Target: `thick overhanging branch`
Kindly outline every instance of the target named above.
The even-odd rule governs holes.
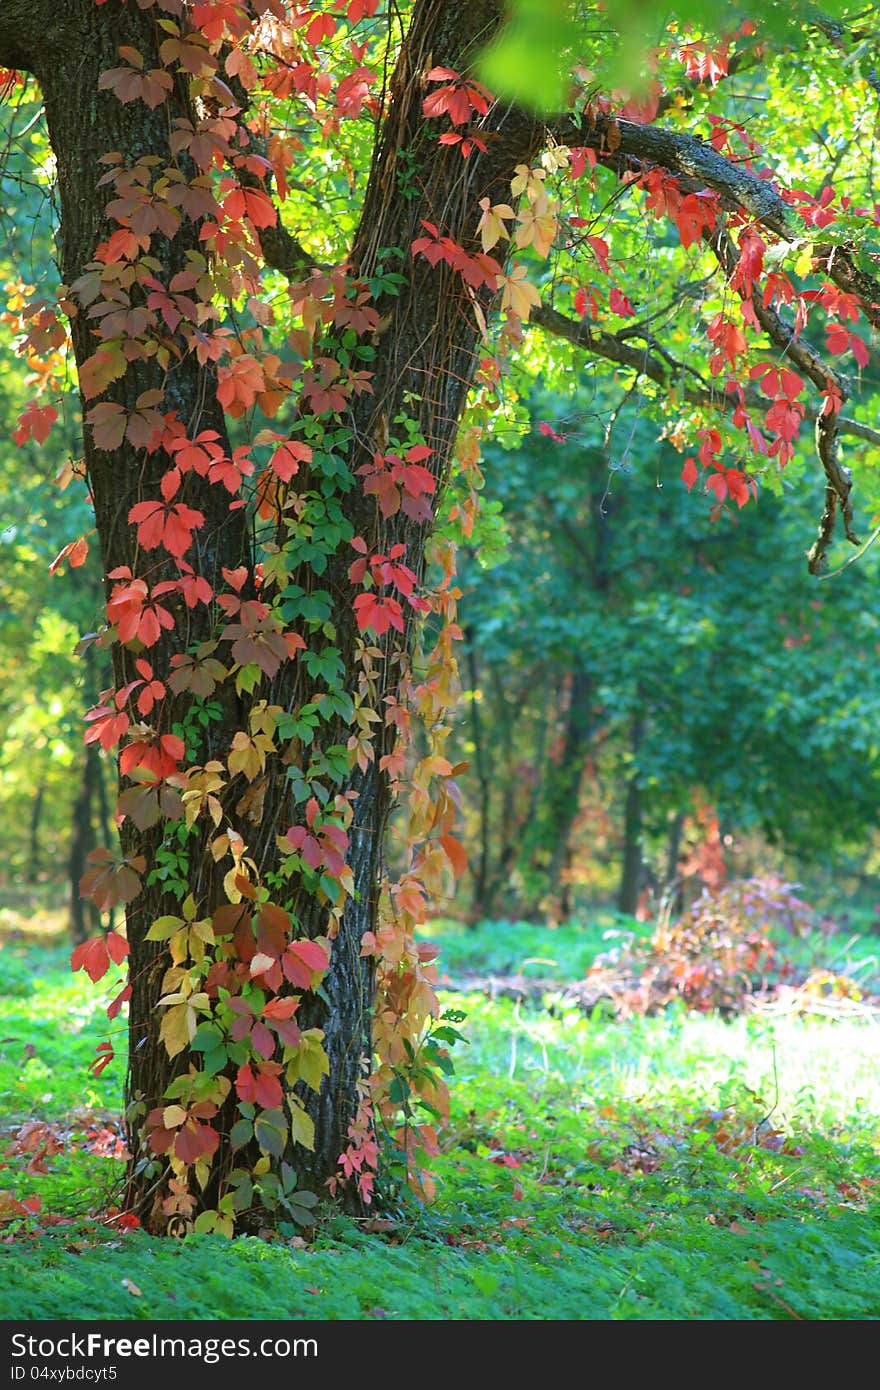
[[[554,137],[572,145],[580,145],[595,151],[602,164],[620,174],[641,172],[647,166],[661,167],[691,187],[708,188],[719,194],[729,206],[747,211],[760,225],[790,245],[808,240],[808,231],[792,206],[783,199],[772,183],[741,164],[735,163],[697,136],[655,125],[599,116],[593,121],[565,115],[549,125]],[[837,287],[858,297],[868,321],[880,328],[880,280],[857,267],[852,247],[824,242],[815,244],[816,261]]]
[[[733,205],[745,209],[766,228],[787,242],[803,240],[804,228],[795,211],[767,181],[727,158],[699,137],[660,126],[599,116],[593,121],[567,115],[551,125],[553,135],[568,144],[593,149],[602,163],[620,172],[640,172],[641,166],[657,166],[702,188],[710,188]]]

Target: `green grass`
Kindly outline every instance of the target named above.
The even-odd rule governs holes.
[[[616,951],[649,935],[651,926],[613,912],[598,912],[585,924],[565,923],[555,927],[531,923],[500,920],[484,922],[474,929],[450,918],[438,918],[427,923],[420,934],[441,946],[441,972],[454,979],[465,974],[505,974],[520,973],[529,976],[575,979],[585,974],[598,955]]]
[[[121,1059],[95,1080],[85,1071],[101,1035],[107,992],[65,972],[66,948],[41,938],[8,943],[0,955],[0,1188],[13,1199],[42,1198],[36,1217],[8,1214],[0,1250],[0,1318],[287,1319],[873,1319],[880,1315],[880,1079],[876,1068],[877,1025],[868,1021],[738,1016],[728,1022],[674,1008],[661,1016],[614,1021],[598,1010],[590,1019],[567,1007],[533,1008],[472,993],[445,996],[444,1002],[466,1011],[466,1043],[457,1048],[452,1121],[436,1165],[440,1194],[430,1207],[401,1202],[381,1229],[334,1214],[322,1221],[309,1244],[200,1235],[169,1242],[108,1226],[98,1214],[112,1202],[123,1165],[103,1153],[119,1102]],[[601,918],[586,929],[487,924],[473,931],[438,922],[425,930],[444,946],[444,967],[451,976],[522,969],[561,978],[582,972],[624,924]],[[63,1148],[35,1172],[10,1140],[33,1116],[52,1124]],[[533,957],[556,960],[555,967],[526,965]]]

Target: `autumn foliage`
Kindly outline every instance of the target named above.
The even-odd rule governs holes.
[[[600,95],[576,67],[569,110],[546,124],[498,99],[477,75],[483,25],[439,0],[416,0],[403,38],[378,0],[308,6],[280,0],[138,0],[138,6],[74,0],[115,51],[88,94],[114,143],[97,152],[97,238],[75,265],[68,249],[57,311],[40,299],[18,302],[22,354],[54,361],[17,424],[15,442],[44,441],[57,420],[67,319],[77,361],[89,476],[106,570],[106,617],[94,641],[113,656],[113,681],[86,715],[86,739],[119,760],[121,849],[95,851],[81,888],[102,909],[125,905],[129,938],[114,930],[76,947],[71,964],[95,980],[131,961],[108,1014],[130,1005],[132,1056],[154,1060],[128,1098],[133,1205],[155,1229],[225,1231],[280,1211],[306,1222],[318,1190],[373,1199],[383,1142],[401,1157],[418,1192],[431,1193],[428,1163],[448,1107],[432,951],[415,938],[429,900],[448,891],[467,866],[455,825],[458,769],[446,755],[444,717],[457,696],[455,541],[473,536],[480,486],[479,437],[498,408],[527,327],[538,325],[600,355],[623,350],[599,325],[638,316],[592,206],[599,176],[610,170],[644,211],[645,223],[673,227],[682,249],[711,258],[724,304],[705,324],[708,375],[690,390],[699,412],[678,430],[684,487],[705,492],[714,516],[754,502],[761,468],[784,469],[809,418],[827,483],[825,517],[810,562],[820,567],[839,511],[852,539],[850,483],[836,456],[849,370],[866,364],[865,328],[880,315],[873,279],[854,268],[845,228],[879,216],[826,186],[818,194],[772,179],[744,126],[712,116],[708,142],[661,127],[675,81],[713,90],[756,38],[750,21],[710,46],[670,36],[648,96]],[[352,188],[373,162],[362,219],[345,254],[330,232],[299,243],[283,222],[297,186],[317,176],[310,148],[324,148],[348,169]],[[60,166],[70,157],[54,111],[60,99],[35,36],[28,68],[45,87]],[[328,1167],[309,1167],[338,1092],[342,1135]],[[564,252],[567,267],[550,319],[548,265]],[[89,541],[74,536],[55,562],[82,563]],[[361,1000],[340,1037],[338,999]],[[455,502],[431,539],[454,471]],[[417,322],[420,311],[440,325],[437,345]],[[381,849],[393,807],[394,850]]]

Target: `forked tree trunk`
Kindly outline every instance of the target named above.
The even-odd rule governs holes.
[[[500,107],[488,157],[442,147],[423,117],[424,75],[433,63],[463,69],[501,21],[500,0],[418,0],[392,83],[391,104],[373,166],[351,259],[355,274],[370,275],[383,248],[396,247],[405,255],[409,282],[400,296],[378,302],[388,323],[378,343],[371,394],[359,397],[350,410],[352,470],[371,458],[401,413],[411,419],[432,449],[437,480],[442,483],[473,371],[479,328],[459,276],[447,266],[410,261],[409,247],[427,218],[473,250],[479,199],[507,202],[515,165],[531,160],[540,142],[537,123]],[[7,0],[0,15],[0,63],[33,71],[41,84],[58,171],[61,269],[67,286],[76,281],[114,225],[106,219],[100,155],[117,150],[127,163],[148,155],[171,164],[167,135],[175,118],[192,118],[185,82],[178,78],[168,100],[154,111],[98,90],[100,73],[119,64],[119,44],[136,47],[148,68],[160,67],[154,14],[115,0]],[[359,954],[363,932],[373,927],[389,791],[374,762],[364,774],[356,768],[340,790],[357,792],[349,858],[355,882],[323,985],[324,998],[301,1009],[298,1022],[323,1027],[331,1074],[311,1108],[317,1127],[314,1153],[297,1146],[284,1155],[303,1183],[317,1190],[335,1170],[357,1102],[356,1085],[371,1044],[372,970]],[[172,859],[206,917],[227,900],[221,882],[228,864],[215,865],[199,823],[183,840],[167,821],[141,832],[127,818],[120,834],[125,855],[144,855],[151,873],[126,914],[131,966],[130,1055],[127,1085],[129,1141],[134,1155],[129,1202],[148,1221],[155,1212],[155,1177],[149,1165],[139,1163],[144,1117],[191,1058],[186,1051],[170,1062],[159,1036],[158,997],[168,957],[164,947],[145,939],[155,917],[179,912],[179,898],[165,890],[161,876]],[[127,513],[138,500],[157,497],[167,460],[124,445],[110,453],[97,449],[87,428],[85,450],[105,574],[120,566],[142,567]],[[165,375],[153,357],[133,361],[104,397],[132,410],[143,391],[160,389],[165,410],[175,410],[190,436],[209,428],[228,443],[213,372],[187,353]],[[254,565],[246,513],[229,511],[225,491],[189,473],[185,501],[207,518],[187,557],[217,590],[222,570]],[[269,761],[263,815],[257,826],[231,804],[223,808],[236,821],[263,876],[277,864],[276,839],[296,818],[281,756]],[[352,694],[356,688],[355,629],[347,553],[336,556],[321,584],[337,597],[336,636]],[[250,698],[236,696],[228,682],[217,687],[220,714],[205,729],[193,762],[226,757],[235,731],[246,727]],[[253,695],[292,710],[316,693],[300,662],[287,662],[270,686],[263,680]],[[154,236],[151,248],[165,285],[199,243],[199,224],[186,220],[171,239]],[[165,671],[171,651],[210,638],[213,618],[206,605],[186,614],[186,638],[174,632],[150,652],[154,669]],[[409,566],[422,573],[427,527],[403,517],[385,544],[405,541]],[[326,912],[310,897],[286,902],[300,934],[316,936],[327,927]],[[355,487],[346,500],[347,513],[356,534],[371,535],[378,521],[375,502]],[[71,323],[77,364],[91,357],[97,343],[85,314]],[[117,642],[113,649],[116,687],[134,679],[133,654]],[[163,732],[186,716],[192,698],[185,694],[163,704]],[[397,179],[401,149],[407,149],[412,178],[404,190]],[[221,1177],[232,1161],[225,1138],[211,1172]],[[348,738],[338,723],[326,731],[327,745]],[[151,583],[174,570],[151,567]],[[393,650],[385,668],[395,671]]]

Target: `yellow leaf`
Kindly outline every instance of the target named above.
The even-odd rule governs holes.
[[[152,924],[146,934],[146,940],[159,941],[169,939],[183,924],[182,919],[174,916],[164,916],[156,919]]]
[[[428,891],[432,896],[439,895],[443,890],[448,860],[442,849],[438,846],[425,854],[418,862],[418,871]]]
[[[169,949],[172,960],[175,965],[180,965],[187,957],[187,945],[188,933],[187,928],[183,927],[176,932],[169,942]]]
[[[544,186],[543,181],[546,177],[546,170],[537,168],[530,168],[523,163],[515,167],[515,175],[511,182],[511,191],[514,198],[519,197],[524,191],[530,200],[534,200],[544,194]]]
[[[311,1118],[293,1096],[288,1096],[291,1119],[291,1136],[295,1143],[299,1143],[309,1150],[314,1150],[314,1124]]]
[[[506,204],[490,205],[488,197],[480,200],[479,205],[483,211],[477,230],[480,232],[483,250],[488,253],[497,243],[501,238],[509,239],[509,233],[504,225],[503,219],[512,219],[514,215],[513,209]]]
[[[566,145],[552,145],[541,154],[541,165],[551,174],[567,168],[570,164],[571,152]]]
[[[163,1112],[163,1125],[165,1129],[172,1129],[180,1126],[187,1120],[187,1113],[185,1109],[179,1105],[173,1104],[166,1107]]]
[[[265,767],[265,758],[252,739],[243,731],[238,731],[233,738],[233,749],[230,753],[228,760],[229,774],[234,775],[240,772],[251,782]]]
[[[189,1017],[193,1013],[186,1002],[169,1006],[162,1018],[160,1035],[170,1058],[175,1057],[187,1047],[192,1040],[195,1029],[191,1033],[189,1027]]]
[[[811,273],[813,262],[813,253],[811,244],[807,244],[802,249],[795,264],[795,273],[801,278],[806,276]]]
[[[531,308],[540,306],[541,300],[537,288],[526,279],[527,271],[525,265],[515,265],[509,276],[500,276],[500,285],[502,292],[501,310],[510,310],[524,322],[528,321]]]
[[[191,931],[203,942],[207,944],[215,944],[215,938],[212,924],[210,919],[201,919],[192,923]]]
[[[474,313],[480,332],[481,337],[484,341],[488,339],[488,328],[486,318],[482,308],[472,289],[468,286],[468,288]]]
[[[540,202],[536,202],[518,216],[519,226],[515,234],[515,244],[519,249],[531,245],[542,258],[549,254],[558,229],[558,222],[552,207],[541,209]]]

